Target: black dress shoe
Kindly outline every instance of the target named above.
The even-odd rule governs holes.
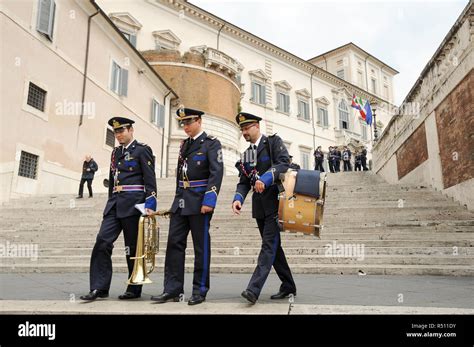
[[[248,300],[251,304],[255,304],[258,298],[257,297],[254,293],[248,290],[244,290],[241,294],[241,296]]]
[[[178,302],[180,299],[179,294],[161,293],[163,294],[161,294],[157,296],[152,296],[151,299],[152,301],[156,301],[158,303],[164,303],[171,300],[174,302]]]
[[[296,292],[289,292],[279,291],[278,293],[271,296],[271,299],[276,300],[283,299],[289,297],[291,295],[296,296]]]
[[[141,294],[139,294],[131,292],[126,291],[126,292],[118,297],[121,300],[126,300],[140,298],[141,296]]]
[[[98,289],[90,291],[87,295],[80,296],[80,298],[81,300],[90,301],[96,300],[98,298],[105,298],[109,296],[108,291],[102,290],[96,290]]]
[[[190,299],[188,301],[188,305],[196,305],[201,303],[205,301],[205,296],[199,295],[192,295]]]

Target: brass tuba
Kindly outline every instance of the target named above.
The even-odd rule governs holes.
[[[160,229],[155,216],[169,216],[169,211],[159,211],[149,215],[141,216],[139,220],[139,224],[137,242],[135,256],[130,258],[135,260],[133,270],[131,275],[126,284],[135,285],[139,285],[152,283],[151,279],[147,276],[155,269],[155,257],[159,249],[159,233]]]

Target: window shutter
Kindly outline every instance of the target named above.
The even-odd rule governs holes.
[[[164,105],[158,104],[159,110],[159,119],[158,123],[160,128],[164,128],[165,122],[165,109]]]
[[[120,95],[127,96],[128,92],[128,70],[124,69],[121,69],[120,90]]]
[[[110,90],[116,92],[118,88],[117,87],[116,83],[117,79],[117,75],[119,67],[118,66],[114,61],[112,64],[112,68],[110,86]]]
[[[44,34],[51,40],[52,38],[54,19],[55,4],[53,0],[40,0],[39,3],[37,21],[37,31]]]
[[[151,111],[150,122],[156,124],[156,102],[153,98],[152,100],[152,104]]]
[[[262,92],[261,99],[261,103],[264,105],[266,105],[266,90],[265,86],[261,86],[261,94]]]
[[[251,89],[251,100],[255,102],[256,100],[256,96],[257,94],[256,89],[256,85],[253,81],[251,85],[252,86]]]
[[[130,34],[130,41],[133,46],[136,47],[137,43],[137,36],[134,34]]]

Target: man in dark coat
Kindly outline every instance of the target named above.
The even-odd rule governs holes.
[[[237,164],[240,174],[240,179],[237,185],[232,207],[234,214],[239,214],[245,199],[250,190],[253,189],[252,200],[252,215],[256,220],[262,240],[261,248],[255,270],[246,289],[240,294],[253,305],[257,301],[266,280],[273,266],[282,283],[278,292],[270,299],[282,299],[292,295],[296,295],[296,287],[288,263],[281,245],[280,230],[278,223],[278,192],[279,175],[286,172],[289,167],[289,156],[281,138],[275,135],[267,137],[260,132],[259,122],[261,118],[251,114],[242,112],[237,115],[236,120],[246,141],[250,142],[250,147],[244,152],[241,160]]]
[[[87,182],[87,185],[89,193],[89,198],[93,198],[92,184],[92,180],[93,182],[95,172],[98,170],[98,165],[90,155],[86,155],[85,160],[83,164],[82,173],[79,189],[78,197],[76,198],[83,198],[83,193],[84,183]]]

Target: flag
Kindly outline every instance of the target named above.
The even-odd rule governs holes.
[[[370,104],[368,100],[367,100],[364,107],[365,113],[365,119],[366,123],[370,126],[372,123],[372,117],[373,117]]]
[[[352,107],[359,111],[361,118],[365,120],[366,118],[366,113],[363,99],[359,97],[356,97],[354,93],[353,96],[351,106]]]

